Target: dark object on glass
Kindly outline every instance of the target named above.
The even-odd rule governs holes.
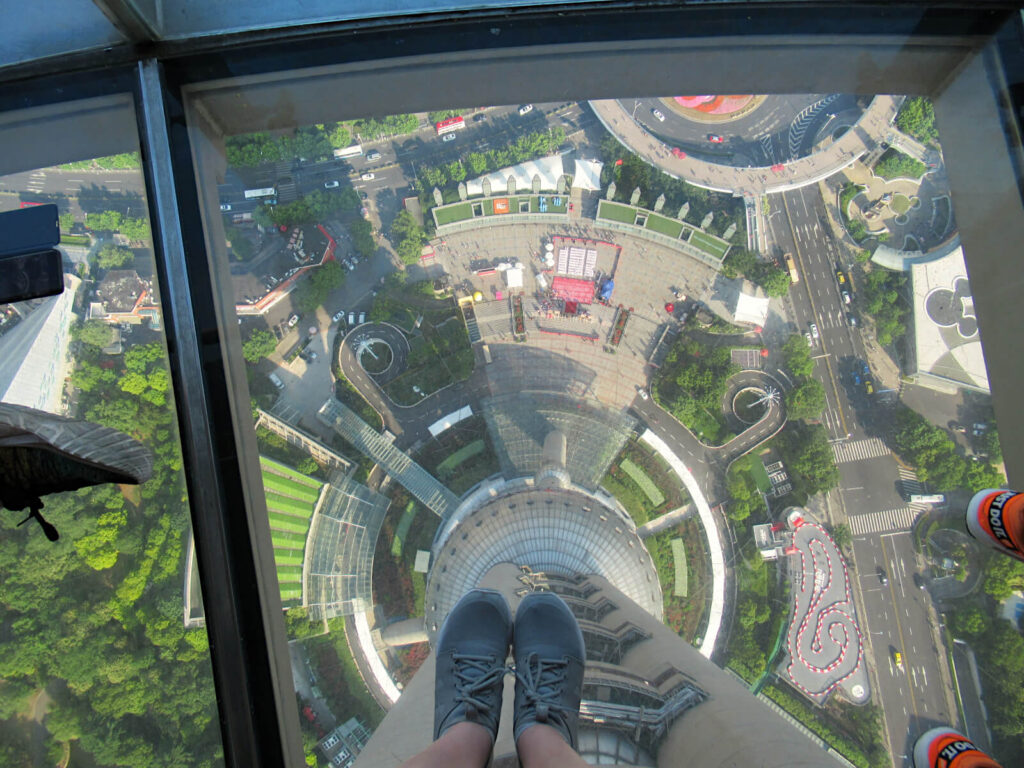
[[[140,484],[152,475],[152,456],[144,445],[117,430],[16,405],[0,403],[0,506],[12,510],[30,509],[30,514],[22,523],[35,518],[51,541],[59,539],[57,529],[43,518],[41,496],[104,483]]]
[[[0,304],[60,294],[64,289],[61,253],[54,248],[60,241],[57,206],[53,204],[31,206],[0,213]]]

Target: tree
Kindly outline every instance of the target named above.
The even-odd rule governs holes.
[[[113,245],[109,244],[102,247],[97,255],[97,265],[102,269],[113,269],[125,266],[134,260],[134,255],[131,250]]]
[[[791,279],[788,272],[765,261],[759,261],[748,272],[747,277],[760,286],[769,297],[778,298],[786,295],[791,285]]]
[[[938,134],[934,121],[934,110],[931,100],[926,97],[914,97],[906,100],[899,112],[896,119],[896,123],[900,130],[927,144],[937,144]]]
[[[799,333],[791,335],[782,348],[784,364],[794,376],[804,379],[812,375],[814,362],[811,358],[810,349],[806,339]]]
[[[993,552],[989,555],[985,570],[985,576],[983,584],[986,593],[998,601],[1004,600],[1011,596],[1013,592],[1024,588],[1024,564],[1000,553]]]
[[[956,637],[971,639],[985,633],[988,629],[990,622],[988,614],[975,605],[957,610],[951,614],[949,621],[950,629]]]
[[[314,459],[309,457],[305,458],[297,464],[296,469],[300,473],[309,475],[318,471],[319,466]]]
[[[839,481],[839,474],[825,428],[819,424],[812,425],[801,422],[791,422],[786,427],[780,447],[797,489],[809,496],[836,487]]]
[[[273,334],[268,331],[262,329],[255,330],[243,344],[243,357],[250,363],[255,364],[261,359],[268,356],[273,353],[276,348],[276,339]]]
[[[809,378],[801,383],[795,388],[786,393],[785,400],[788,419],[814,419],[819,418],[826,405],[825,391],[821,383],[816,379]]]
[[[848,546],[852,541],[852,536],[849,527],[845,524],[839,524],[834,527],[831,532],[832,537],[836,545],[841,550]]]
[[[362,219],[357,219],[348,224],[348,230],[355,249],[363,258],[368,258],[372,256],[376,249],[376,244],[373,238],[372,227],[369,222]]]
[[[59,220],[60,230],[65,233],[70,232],[74,225],[74,218],[72,212],[64,212],[59,214]]]
[[[81,325],[77,326],[72,329],[72,336],[75,340],[92,347],[101,349],[109,345],[112,339],[113,329],[101,320],[89,320]]]

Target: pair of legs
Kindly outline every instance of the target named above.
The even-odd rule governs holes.
[[[514,738],[519,759],[524,768],[581,768],[586,765],[577,752],[577,729],[585,654],[580,627],[566,604],[555,593],[531,593],[522,600],[514,622],[506,599],[495,590],[474,589],[461,598],[445,621],[436,644],[434,743],[404,764],[403,768],[483,768],[489,760],[498,729],[507,657],[512,646],[515,664]]]

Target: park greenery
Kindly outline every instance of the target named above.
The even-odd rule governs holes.
[[[124,431],[147,445],[154,455],[153,477],[139,487],[107,485],[46,497],[46,515],[62,533],[59,542],[47,541],[36,526],[16,527],[18,516],[4,515],[0,521],[0,574],[3,629],[0,640],[0,717],[9,720],[5,733],[28,733],[9,718],[26,715],[29,698],[44,688],[53,700],[43,722],[50,741],[44,747],[54,760],[59,759],[60,742],[75,742],[90,764],[106,766],[216,766],[223,759],[205,630],[183,627],[182,571],[189,516],[173,411],[167,404],[169,381],[163,348],[157,343],[131,347],[121,356],[102,355],[98,344],[104,341],[92,326],[75,334],[78,345],[72,382],[79,390],[75,415]],[[24,752],[18,749],[17,737],[0,746],[0,765],[22,765]]]
[[[817,379],[808,377],[801,381],[784,395],[788,419],[794,419],[814,420],[820,417],[826,405],[825,391],[823,385]]]
[[[896,124],[899,130],[928,145],[938,146],[938,133],[935,123],[933,104],[928,97],[909,97],[901,107],[896,118]]]
[[[674,342],[656,376],[652,390],[657,402],[703,441],[710,444],[721,444],[731,437],[722,410],[722,399],[725,393],[728,379],[740,370],[732,361],[728,346],[711,346],[681,334]]]
[[[252,332],[248,338],[243,344],[242,351],[244,359],[251,364],[255,364],[261,359],[268,356],[273,353],[276,348],[277,341],[274,335],[265,329],[257,329]]]
[[[830,490],[839,484],[839,474],[826,429],[821,424],[810,424],[799,421],[789,421],[779,437],[778,444],[779,451],[788,469],[793,485],[793,495],[796,502],[801,505],[812,495]]]
[[[436,477],[454,492],[460,496],[481,481],[500,470],[499,462],[483,417],[478,415],[458,423],[427,443],[416,457],[421,466]]]
[[[708,583],[708,558],[699,522],[691,517],[678,525],[645,539],[644,544],[650,555],[662,588],[665,625],[688,642],[694,643],[704,622],[709,594]],[[687,595],[676,595],[676,563],[671,544],[673,539],[680,539],[684,547],[686,572]]]
[[[904,336],[910,310],[909,302],[905,294],[908,279],[905,274],[877,267],[866,272],[861,284],[860,294],[863,310],[872,316],[875,326],[875,337],[881,345],[888,345]]]
[[[414,114],[399,114],[390,116],[307,126],[296,129],[293,134],[273,136],[263,132],[230,137],[227,142],[227,154],[228,164],[234,167],[251,167],[266,163],[299,159],[313,161],[331,158],[334,150],[348,148],[356,138],[363,141],[412,133],[419,127],[419,120]]]
[[[457,184],[469,178],[474,178],[494,171],[549,155],[555,152],[565,139],[564,129],[558,127],[519,135],[504,147],[492,149],[485,152],[469,152],[463,158],[440,165],[419,165],[416,169],[416,187],[420,193],[421,202],[426,210],[434,205],[432,191],[435,187],[440,189]],[[504,193],[503,187],[499,192]]]
[[[131,152],[63,164],[58,167],[62,170],[74,171],[85,170],[135,170],[141,167],[139,152]]]
[[[892,764],[883,739],[882,720],[882,711],[879,706],[871,704],[859,706],[837,701],[828,703],[824,709],[813,706],[786,684],[772,683],[764,687],[764,694],[804,725],[858,768],[886,768]]]
[[[722,273],[727,277],[733,278],[742,276],[761,287],[769,297],[778,298],[786,295],[791,285],[791,279],[787,271],[764,259],[760,259],[754,254],[744,248],[734,245],[724,259]]]
[[[147,220],[143,218],[134,218],[125,216],[117,211],[104,211],[95,213],[86,213],[85,220],[85,226],[89,229],[99,232],[117,232],[122,234],[132,242],[144,242],[149,240],[150,232]]]
[[[247,235],[241,228],[225,224],[224,231],[227,244],[237,261],[247,261],[256,254],[256,247]]]
[[[427,241],[425,230],[418,223],[408,210],[403,209],[396,217],[392,224],[391,233],[393,242],[396,243],[396,253],[404,264],[411,265],[419,262],[423,246]]]
[[[364,219],[360,218],[351,220],[346,226],[353,246],[359,256],[363,258],[370,258],[376,252],[376,243],[373,236],[373,228],[371,224]]]
[[[615,202],[630,203],[634,188],[640,188],[640,196],[636,205],[652,210],[658,198],[664,193],[665,199],[664,214],[675,217],[685,202],[691,205],[685,219],[692,224],[700,224],[708,213],[714,213],[714,220],[706,231],[721,236],[731,224],[736,224],[736,232],[730,241],[736,245],[746,244],[746,224],[744,204],[742,198],[717,193],[669,176],[653,166],[647,161],[626,149],[614,136],[608,135],[601,141],[599,155],[604,164],[601,175],[601,185],[605,190],[613,180],[616,185]]]
[[[752,515],[756,513],[767,513],[766,503],[753,477],[751,470],[754,462],[760,462],[759,455],[749,454],[734,462],[729,468],[726,479],[727,496],[729,500],[726,509],[729,518],[735,523],[744,523]]]
[[[428,121],[435,124],[444,120],[461,115],[468,111],[467,109],[448,109],[444,110],[432,111],[428,113]]]
[[[290,203],[273,205],[265,204],[254,210],[254,220],[261,225],[283,227],[319,223],[340,212],[356,210],[360,205],[358,194],[351,188],[340,188],[335,190],[316,190]]]
[[[875,175],[887,180],[899,178],[918,179],[923,175],[926,169],[925,165],[919,161],[891,147],[884,152],[875,165],[873,171]]]
[[[292,304],[300,312],[304,313],[313,311],[325,302],[330,292],[338,288],[344,281],[345,273],[341,264],[336,261],[331,260],[311,269],[306,279],[298,284],[292,293]]]
[[[109,345],[113,338],[113,328],[108,324],[100,320],[88,320],[81,324],[72,327],[71,334],[73,339],[89,347],[101,349]]]
[[[858,216],[851,217],[849,211],[852,200],[866,188],[848,181],[842,188],[839,195],[839,209],[843,223],[851,237],[858,243],[864,240],[868,235],[867,227]]]
[[[783,364],[795,377],[802,379],[810,378],[813,371],[813,362],[810,348],[805,338],[797,332],[789,337],[781,349]]]
[[[984,554],[983,593],[976,592],[956,602],[952,610],[947,613],[947,628],[953,636],[968,643],[976,653],[984,686],[985,700],[999,705],[988,707],[988,716],[994,739],[994,754],[1005,765],[1020,765],[1024,759],[1024,691],[1019,684],[1024,675],[1024,641],[1019,628],[1009,621],[1001,618],[998,603],[1024,588],[1024,563],[991,551]]]
[[[105,270],[122,268],[132,263],[134,259],[134,253],[129,249],[110,244],[105,244],[98,252],[96,256],[96,265],[101,269]]]
[[[946,430],[931,423],[921,415],[906,406],[898,405],[890,417],[890,447],[905,461],[916,468],[919,479],[938,491],[952,491],[960,488],[973,489],[1000,487],[1005,480],[998,470],[987,461],[975,461],[960,454],[955,443]]]

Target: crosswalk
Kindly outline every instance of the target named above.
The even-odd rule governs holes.
[[[883,441],[878,438],[868,438],[849,442],[833,443],[833,451],[838,464],[875,458],[889,455],[890,451]]]
[[[852,536],[862,536],[877,533],[897,532],[911,529],[916,518],[921,509],[910,506],[906,506],[895,509],[850,516],[848,521]]]
[[[904,497],[908,498],[913,495],[925,493],[923,485],[918,479],[915,470],[899,465],[898,469],[900,489]]]

